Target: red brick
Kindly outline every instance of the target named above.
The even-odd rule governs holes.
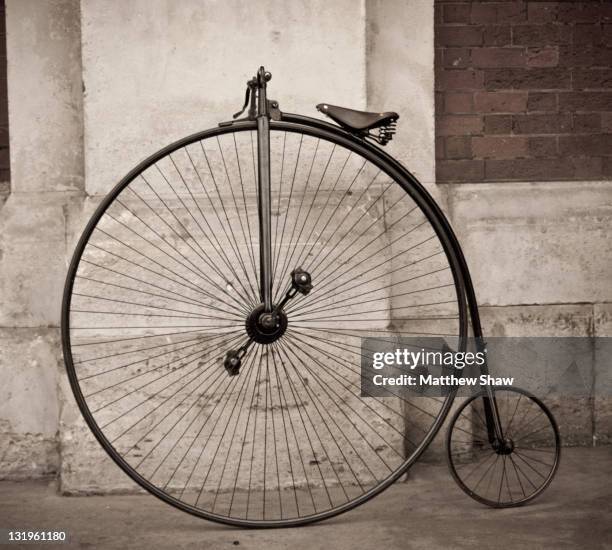
[[[445,71],[443,66],[439,64],[435,64],[437,65],[434,65],[434,76],[435,90],[438,90],[443,89],[443,79]]]
[[[573,114],[573,133],[597,133],[601,132],[602,124],[601,113],[591,113],[587,114]]]
[[[612,145],[605,137],[612,138],[612,1],[575,2],[539,0],[524,2],[516,0],[436,0],[435,68],[436,84],[436,142],[437,174],[440,181],[467,182],[471,181],[570,180],[612,178]]]
[[[612,91],[608,92],[571,92],[559,94],[559,107],[561,111],[612,111]]]
[[[482,2],[476,1],[472,2],[472,15],[471,19],[472,23],[511,23],[524,22],[527,17],[527,7],[525,2],[514,0],[512,1],[490,2]]]
[[[571,44],[573,40],[573,31],[574,29],[572,25],[560,25],[559,28],[559,44]]]
[[[435,158],[438,159],[444,159],[445,157],[444,138],[442,137],[436,137],[435,140]]]
[[[559,136],[559,152],[561,155],[582,156],[587,156],[591,157],[598,156],[612,156],[612,134],[599,134],[597,135],[565,136]]]
[[[527,103],[527,111],[557,111],[557,93],[535,92],[530,91]]]
[[[513,28],[513,44],[517,45],[534,46],[548,46],[560,43],[559,42],[559,27],[555,25],[550,24],[546,25],[518,25]]]
[[[487,181],[539,181],[569,180],[579,178],[601,178],[602,164],[601,159],[552,158],[550,159],[526,159],[496,160],[492,159],[485,162],[485,176]]]
[[[7,171],[10,167],[10,161],[9,148],[7,147],[0,147],[0,168],[7,169]]]
[[[438,182],[479,182],[483,180],[484,174],[484,161],[480,160],[447,160],[436,163],[436,176]]]
[[[450,135],[467,135],[478,134],[482,132],[483,123],[481,116],[471,115],[446,115],[437,117],[437,135],[447,136]]]
[[[435,110],[436,114],[440,114],[443,112],[444,106],[444,93],[442,92],[437,91],[436,93],[435,91]]]
[[[485,24],[490,23],[495,23],[497,20],[497,5],[490,3],[473,2],[471,10],[471,22],[476,24],[483,23]]]
[[[572,127],[570,115],[554,114],[530,114],[526,115],[513,115],[513,132],[517,134],[549,134],[566,133],[570,132]]]
[[[473,94],[470,92],[455,92],[457,93],[447,92],[445,96],[445,113],[473,113]]]
[[[520,67],[525,66],[525,53],[523,48],[505,48],[489,47],[487,48],[472,48],[471,55],[472,63],[474,67]]]
[[[471,62],[471,57],[470,52],[472,51],[468,48],[447,48],[443,50],[443,63],[444,67],[461,68],[470,66]]]
[[[438,2],[434,2],[434,19],[435,25],[437,25],[443,23],[443,5]]]
[[[487,90],[510,89],[559,89],[570,88],[571,80],[569,71],[565,69],[555,68],[548,68],[528,69],[514,68],[512,69],[485,69],[485,87]]]
[[[577,2],[573,1],[571,2],[563,2],[559,4],[557,17],[558,21],[567,23],[590,22],[594,23],[599,22],[601,15],[601,6],[599,2]]]
[[[612,63],[612,47],[593,45],[563,45],[559,47],[559,66],[592,67],[609,67]]]
[[[497,160],[491,159],[486,162],[485,169],[485,176],[488,181],[507,181],[561,179],[562,173],[556,159],[545,160],[537,159],[527,159]]]
[[[484,117],[484,123],[485,127],[484,130],[486,134],[510,134],[512,130],[512,116],[508,115],[489,115]]]
[[[477,92],[474,98],[476,111],[483,113],[512,113],[525,112],[527,105],[527,92]]]
[[[531,23],[546,23],[555,21],[557,17],[558,3],[556,2],[528,2],[528,21]]]
[[[460,69],[458,70],[448,70],[444,71],[438,83],[438,88],[445,90],[458,90],[483,89],[484,77],[482,71],[467,69]]]
[[[602,174],[603,176],[608,177],[612,177],[612,157],[607,157],[603,159]]]
[[[570,158],[569,161],[573,164],[574,172],[573,179],[602,179],[602,172],[603,158],[597,157],[583,157],[581,158]]]
[[[443,6],[443,18],[445,23],[467,23],[470,21],[470,17],[471,5],[468,3],[462,4],[456,3],[458,4],[447,4]]]
[[[554,67],[558,65],[559,59],[559,51],[557,47],[546,47],[542,48],[527,48],[527,56],[526,63],[528,67]]]
[[[486,136],[482,137],[476,136],[472,138],[472,150],[475,158],[517,158],[527,156],[528,145],[528,141],[526,137],[498,137]]]
[[[573,89],[593,89],[612,88],[612,69],[575,69],[573,75]]]
[[[446,158],[451,159],[472,159],[471,139],[467,136],[450,136],[446,138]]]
[[[593,25],[575,25],[573,28],[573,44],[598,44],[602,42],[602,27],[598,24]]]
[[[491,25],[489,26],[485,26],[483,32],[483,44],[487,46],[507,46],[511,45],[511,27],[507,25],[504,26],[500,25]]]
[[[521,1],[515,0],[513,1],[509,1],[498,3],[497,14],[497,19],[498,23],[517,23],[526,21],[527,17],[527,3]]]
[[[436,43],[440,46],[477,46],[482,44],[483,40],[483,32],[480,27],[468,26],[439,26],[436,30]]]
[[[553,157],[557,155],[557,137],[530,137],[528,146],[529,150],[529,155],[533,157]]]

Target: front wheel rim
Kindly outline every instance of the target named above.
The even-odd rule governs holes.
[[[62,330],[65,354],[71,384],[79,405],[89,425],[104,448],[131,478],[149,491],[165,501],[193,514],[220,522],[249,526],[270,526],[295,525],[323,519],[343,512],[368,500],[386,488],[402,475],[418,457],[435,434],[450,406],[451,398],[441,402],[432,418],[429,429],[419,444],[415,446],[410,455],[383,480],[372,488],[342,505],[301,517],[274,519],[250,519],[220,515],[197,507],[175,498],[138,473],[133,467],[115,448],[104,433],[91,410],[83,391],[73,361],[70,321],[71,307],[74,289],[74,283],[82,257],[96,224],[94,217],[79,244],[72,263],[67,282],[64,302]],[[99,220],[121,192],[120,186],[126,187],[140,173],[139,167],[126,177],[100,208],[97,216]],[[281,348],[281,343],[271,348],[273,357],[275,353],[277,358],[284,354],[285,361],[290,365],[298,359],[290,350]],[[461,297],[459,303],[462,326],[461,331],[465,332],[465,305]],[[165,151],[173,151],[186,144],[193,143],[195,138],[188,138],[177,145],[171,146]],[[225,131],[215,130],[209,133],[212,138],[224,135]],[[457,276],[457,262],[455,257],[453,261],[453,276]],[[163,158],[163,151],[151,158]],[[250,259],[244,258],[245,270]],[[260,368],[265,362],[260,354]],[[325,309],[325,301],[317,307]],[[276,422],[281,421],[281,416],[276,416]],[[247,293],[247,288],[244,284],[243,292]],[[305,346],[303,336],[300,345]],[[141,167],[152,161],[148,159]],[[291,388],[287,385],[285,389],[289,392]],[[250,129],[248,125],[241,130]],[[280,124],[273,127],[278,130]],[[199,140],[205,134],[199,134]]]

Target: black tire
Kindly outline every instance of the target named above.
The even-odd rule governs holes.
[[[492,448],[486,437],[486,428],[483,412],[476,409],[487,395],[487,391],[481,391],[465,400],[453,415],[448,428],[446,442],[448,463],[452,476],[462,490],[473,499],[485,505],[496,508],[505,508],[522,506],[536,498],[548,487],[555,475],[559,464],[561,449],[561,441],[558,427],[553,415],[540,399],[520,388],[499,386],[494,389],[504,434],[512,441],[513,451],[506,455],[498,453]],[[528,439],[537,433],[537,439]],[[496,483],[499,478],[499,489]],[[494,479],[496,484],[491,486]]]
[[[141,254],[137,247],[131,246],[114,236],[108,234],[108,229],[104,230],[102,227],[107,227],[107,224],[119,224],[129,229],[131,233],[129,235],[139,233],[128,227],[134,217],[137,217],[132,210],[123,204],[127,199],[121,194],[129,190],[137,196],[136,188],[129,187],[139,178],[146,182],[151,192],[155,193],[156,201],[160,201],[167,209],[171,215],[172,209],[167,206],[161,195],[158,195],[143,175],[147,170],[155,168],[164,176],[164,179],[168,181],[157,164],[159,162],[176,163],[170,155],[183,150],[192,162],[194,172],[200,178],[196,164],[192,161],[186,146],[193,145],[196,148],[199,144],[205,157],[206,153],[203,143],[208,143],[206,140],[216,140],[225,166],[226,160],[223,154],[220,140],[228,140],[231,143],[232,138],[236,148],[236,161],[242,184],[242,176],[246,178],[245,172],[241,172],[238,145],[236,145],[236,140],[247,139],[246,136],[252,136],[252,133],[255,131],[256,125],[250,122],[235,123],[234,125],[207,130],[185,138],[166,147],[145,160],[133,170],[104,198],[86,227],[78,243],[69,269],[65,286],[62,309],[62,343],[67,371],[70,383],[79,407],[90,428],[99,442],[115,462],[136,482],[145,489],[166,502],[178,508],[199,517],[232,525],[246,526],[246,527],[279,527],[279,526],[297,526],[306,523],[318,521],[349,510],[377,495],[396,480],[417,460],[420,455],[436,434],[449,411],[453,398],[452,394],[444,399],[434,401],[434,412],[428,411],[428,422],[417,442],[409,447],[406,442],[406,435],[401,443],[402,447],[399,451],[393,447],[392,449],[398,455],[401,455],[401,458],[396,458],[391,467],[387,466],[390,471],[379,479],[374,472],[372,475],[372,487],[362,486],[361,475],[354,472],[351,461],[358,459],[369,468],[374,467],[368,463],[350,443],[349,439],[331,416],[331,413],[325,408],[326,402],[329,407],[338,406],[337,412],[334,410],[339,417],[342,412],[339,405],[333,405],[334,400],[328,390],[334,383],[340,384],[338,387],[343,388],[342,392],[348,390],[347,402],[352,399],[356,408],[366,406],[372,408],[368,403],[358,396],[358,391],[348,389],[344,384],[342,377],[334,380],[331,374],[324,374],[331,378],[324,380],[318,376],[324,376],[306,367],[311,385],[314,380],[318,385],[316,391],[304,381],[303,374],[295,368],[292,375],[287,375],[288,377],[284,382],[286,386],[283,386],[283,382],[278,381],[276,390],[273,390],[274,380],[272,380],[269,369],[269,356],[271,355],[276,373],[282,368],[287,373],[286,366],[295,367],[295,361],[299,362],[301,357],[309,357],[309,363],[312,365],[318,357],[319,362],[327,357],[332,360],[329,351],[321,351],[322,347],[317,346],[332,346],[332,349],[345,350],[343,340],[342,346],[334,338],[334,333],[329,331],[327,343],[323,342],[319,344],[305,333],[300,333],[299,329],[308,329],[308,323],[317,323],[317,317],[308,317],[308,313],[299,314],[303,320],[294,321],[294,332],[291,333],[292,318],[291,317],[291,307],[288,308],[289,330],[285,337],[272,345],[269,350],[264,351],[257,349],[249,359],[253,359],[249,374],[238,376],[235,379],[240,380],[242,378],[242,385],[236,397],[230,416],[233,422],[233,411],[236,409],[243,389],[246,386],[245,394],[242,396],[242,405],[239,408],[238,416],[236,417],[231,439],[224,443],[225,431],[229,425],[229,421],[218,442],[215,454],[208,469],[208,473],[203,483],[195,504],[183,500],[183,493],[191,481],[191,476],[199,464],[200,458],[204,455],[204,444],[179,497],[177,495],[178,490],[174,491],[167,487],[160,486],[161,484],[154,480],[159,468],[180,441],[180,437],[150,477],[137,466],[133,456],[131,458],[126,456],[137,447],[139,453],[142,450],[137,445],[143,441],[147,443],[146,434],[145,439],[138,440],[127,452],[115,443],[125,432],[118,434],[111,434],[108,428],[111,423],[126,415],[150,399],[157,399],[160,394],[163,395],[164,388],[154,395],[150,395],[133,408],[121,413],[121,408],[116,409],[121,414],[111,420],[102,421],[101,414],[107,414],[108,407],[114,406],[128,395],[144,391],[141,386],[122,395],[122,396],[103,405],[96,404],[95,395],[99,395],[110,388],[125,387],[127,388],[131,387],[126,382],[164,367],[163,365],[141,373],[139,369],[135,371],[137,373],[127,379],[101,389],[93,385],[94,392],[92,393],[92,387],[89,381],[98,375],[104,375],[119,370],[122,372],[135,363],[110,368],[103,371],[97,372],[95,370],[87,371],[86,369],[91,368],[97,364],[112,365],[111,358],[119,355],[128,355],[132,353],[142,352],[146,350],[140,349],[133,351],[118,351],[115,350],[122,349],[118,345],[116,349],[113,348],[113,342],[124,342],[141,338],[159,338],[168,336],[163,334],[150,336],[150,332],[162,327],[147,323],[152,323],[152,316],[166,318],[177,316],[159,314],[159,310],[187,313],[198,317],[190,317],[200,319],[209,318],[214,320],[214,315],[230,315],[230,317],[223,317],[235,323],[232,325],[232,331],[223,334],[226,336],[230,334],[239,333],[234,342],[242,342],[240,335],[244,332],[244,321],[239,320],[241,315],[246,311],[248,313],[251,306],[245,303],[241,313],[230,313],[231,306],[243,302],[235,296],[225,298],[224,290],[230,293],[248,297],[250,291],[248,287],[251,281],[246,281],[241,277],[235,277],[226,289],[218,288],[218,292],[205,294],[211,297],[206,299],[214,300],[215,297],[223,296],[225,305],[216,309],[207,309],[207,311],[212,311],[212,314],[207,317],[200,312],[185,311],[183,306],[171,311],[169,308],[152,305],[150,301],[146,306],[147,308],[156,308],[158,314],[151,313],[136,313],[121,309],[123,306],[122,304],[130,304],[137,307],[145,307],[142,303],[133,303],[125,300],[124,292],[138,292],[152,294],[159,291],[154,288],[162,288],[151,283],[151,280],[157,281],[157,279],[140,280],[135,278],[133,270],[126,273],[122,271],[122,268],[111,268],[116,265],[123,265],[123,262],[134,264],[133,260],[128,259],[130,254]],[[333,148],[327,162],[329,165],[335,150],[348,152],[347,160],[352,155],[377,169],[392,182],[389,184],[385,190],[391,188],[391,183],[395,183],[398,187],[392,187],[405,193],[406,200],[410,200],[415,205],[414,210],[417,214],[422,215],[424,221],[421,225],[425,228],[430,227],[433,230],[431,239],[434,239],[439,248],[436,259],[445,262],[449,277],[447,285],[452,296],[452,305],[447,308],[453,308],[453,312],[456,311],[456,316],[449,316],[427,317],[427,322],[434,323],[439,318],[441,327],[446,321],[453,321],[446,324],[454,327],[451,335],[458,337],[462,343],[467,336],[468,316],[465,296],[462,256],[451,229],[433,200],[413,176],[375,147],[328,125],[313,122],[312,125],[304,123],[304,121],[290,120],[280,122],[271,121],[271,130],[273,134],[277,133],[278,136],[284,136],[284,140],[299,139],[300,149],[297,152],[297,159],[295,161],[294,180],[297,171],[301,148],[302,148],[302,140],[316,140],[316,149],[312,157],[313,165],[319,149],[319,143]],[[287,452],[286,452],[289,469],[291,470],[291,481],[283,486],[280,480],[281,468],[278,465],[279,456],[276,449],[277,444],[277,427],[272,427],[272,432],[274,436],[274,453],[277,463],[275,467],[276,477],[278,477],[278,503],[280,508],[280,514],[277,512],[271,515],[269,511],[266,518],[266,495],[269,495],[274,490],[266,488],[266,480],[268,479],[266,471],[266,461],[269,453],[266,443],[263,451],[264,473],[263,473],[263,512],[249,515],[249,499],[251,494],[251,476],[253,467],[251,466],[251,474],[249,474],[249,489],[246,503],[246,513],[242,515],[232,513],[232,504],[235,497],[237,481],[242,469],[242,451],[240,452],[240,461],[236,467],[236,480],[234,484],[234,492],[231,495],[231,500],[229,504],[229,512],[219,513],[214,510],[220,496],[222,502],[225,494],[220,490],[225,475],[225,465],[223,467],[216,493],[209,493],[215,497],[212,505],[198,505],[202,491],[214,466],[217,452],[223,444],[229,444],[226,461],[230,458],[230,452],[234,444],[234,435],[241,420],[242,410],[249,411],[242,441],[242,450],[247,444],[247,429],[250,429],[251,413],[250,412],[254,408],[256,410],[253,430],[252,457],[255,455],[255,440],[257,435],[257,417],[262,416],[260,403],[260,390],[257,391],[257,404],[253,407],[253,400],[255,395],[255,387],[260,385],[260,370],[265,362],[266,378],[264,379],[266,383],[265,396],[265,426],[264,431],[266,438],[270,429],[268,426],[268,409],[271,415],[271,422],[274,424],[274,419],[276,418],[276,423],[292,424],[291,409],[295,418],[299,411],[299,416],[302,418],[303,434],[298,438],[294,430],[295,442],[290,450],[290,441],[286,441]],[[186,303],[194,308],[198,302],[193,298],[193,293],[198,291],[199,286],[193,282],[200,279],[194,279],[192,274],[187,274],[184,269],[195,273],[195,265],[190,258],[188,265],[176,259],[175,252],[169,252],[172,249],[164,247],[164,254],[184,266],[180,276],[175,271],[171,278],[176,284],[184,282],[186,293],[190,295],[174,301]],[[309,480],[306,466],[304,465],[302,451],[300,450],[300,437],[303,443],[305,440],[303,437],[304,434],[308,439],[312,449],[312,459],[309,463],[309,468],[312,465],[313,469],[318,468],[330,505],[317,508],[313,494],[313,487],[315,491],[323,491],[319,485],[315,488],[315,484]],[[147,317],[143,323],[145,326],[126,327],[121,325],[110,326],[110,329],[127,336],[118,340],[96,341],[97,334],[108,328],[100,320],[104,315],[113,315],[121,317],[135,314],[136,318]],[[320,451],[322,448],[329,460],[326,469],[332,468],[347,498],[342,502],[334,503],[327,486],[326,477],[321,472],[321,462],[318,460],[321,453],[316,454],[311,438],[319,438],[319,446]],[[295,241],[291,257],[287,260],[289,254],[289,248],[285,254],[285,261],[278,278],[277,297],[281,295],[284,284],[282,281],[287,281],[283,275],[295,266],[291,262],[293,261],[293,254],[302,235],[301,230]],[[337,319],[338,316],[333,321],[335,329],[341,331],[342,337],[356,338],[370,329],[355,329],[350,331],[341,327],[350,320],[347,312],[344,318]],[[232,256],[231,249],[236,252],[233,258],[241,260],[238,256],[241,256],[239,243],[234,238],[235,248],[228,235],[226,246],[220,246],[218,251],[211,242],[219,258]],[[289,491],[292,488],[295,494],[295,505],[298,513],[283,514],[284,496],[282,494],[281,487],[287,486]],[[241,221],[241,215],[236,218],[237,222],[243,227],[243,236],[245,236],[246,254],[241,266],[237,266],[237,271],[241,269],[246,273],[250,270],[249,263],[255,259],[248,250],[248,243],[246,241],[246,232],[242,223],[249,224],[249,214]],[[95,230],[103,232],[117,242],[114,253],[95,244]],[[310,491],[310,499],[312,500],[312,511],[309,510],[303,514],[298,503],[298,489],[306,487]],[[209,355],[214,351],[219,356],[212,359],[218,363],[208,363],[212,365],[209,368],[215,368],[220,373],[223,371],[223,366],[218,366],[227,347],[223,348],[223,342],[217,342],[214,347],[209,344],[207,348]],[[360,490],[355,491],[349,496],[339,475],[348,475],[346,472],[348,467],[351,470]],[[83,358],[82,352],[83,346],[103,346],[101,349],[106,349],[106,346],[110,345],[109,351],[113,351],[114,355],[105,351],[101,354],[92,358]],[[327,449],[320,436],[327,437],[328,445],[335,445],[337,447],[335,457],[338,460],[338,465],[344,468],[344,473],[336,471]],[[299,455],[302,460],[304,476],[301,482],[295,480],[293,471],[293,455]],[[90,275],[86,270],[86,264],[95,266],[95,269],[102,269],[104,273],[113,273],[108,279],[100,281],[100,275],[96,277],[84,276],[84,272]],[[334,423],[339,431],[335,433],[346,438],[347,447],[344,449],[338,444],[338,438],[334,437],[334,432],[325,420],[324,413],[327,413],[329,420]],[[318,428],[315,428],[315,423],[310,419],[310,414],[317,414],[325,423],[329,435],[319,433]],[[77,292],[85,284],[94,285],[94,288],[98,288],[95,285],[102,284],[105,290],[97,290],[101,294],[85,294],[82,292]],[[320,295],[318,309],[314,310],[312,305],[308,311],[326,311],[333,307],[325,305],[326,300],[333,300],[338,294],[333,294],[334,298],[324,298],[325,295]],[[244,408],[250,391],[251,378],[255,370],[255,364],[259,353],[259,365],[256,378],[252,385],[251,403],[248,408]],[[164,436],[157,436],[160,438],[147,455],[143,458],[141,454],[138,457],[143,459],[139,461],[139,465],[149,459],[147,458],[159,445],[163,445],[164,438],[171,432],[176,424]],[[151,234],[147,245],[142,245],[146,249],[147,246],[153,246],[150,242],[154,241],[161,246],[165,242],[164,234]],[[192,436],[192,442],[180,461],[177,468],[181,467],[186,456],[195,445],[200,435],[200,432]],[[408,317],[399,317],[401,322],[408,325],[408,328],[414,326],[419,322],[418,319]],[[181,296],[176,290],[179,287],[172,287],[174,290],[164,288],[165,294],[160,297],[169,300],[168,293],[172,293],[175,296]],[[223,406],[213,427],[207,441],[214,435],[216,426],[221,418],[226,406]],[[300,394],[300,402],[294,393],[295,384],[301,383],[303,385],[303,394]],[[98,324],[81,327],[78,322],[82,322],[82,319],[95,320]],[[347,298],[345,301],[349,300],[349,305],[340,307],[335,306],[336,311],[344,311],[343,307],[349,308],[364,304],[356,304]],[[162,276],[159,274],[159,267],[151,268],[150,262],[147,267],[139,267],[152,273],[158,272],[156,277]],[[422,302],[413,306],[401,306],[398,309],[429,307],[430,305]],[[285,162],[285,141],[283,141],[283,156],[281,161],[281,177],[279,182],[283,181],[282,170]],[[283,398],[281,391],[287,389],[288,394],[290,389],[293,395],[292,405],[285,394]],[[215,239],[215,231],[211,230],[208,235],[202,230],[202,238]],[[328,284],[329,285],[330,281],[342,280],[335,277],[335,272],[327,272]],[[93,334],[86,333],[88,336],[81,336],[81,340],[76,337],[78,330],[93,331]],[[137,226],[142,233],[143,226],[151,229],[151,222],[145,222],[144,219],[138,218],[144,225]],[[191,196],[191,190],[183,178],[183,175],[178,167],[176,169],[187,190]],[[157,356],[145,356],[145,358],[137,363],[145,362],[147,364],[154,361]],[[171,375],[184,366],[169,369],[170,362],[165,367],[168,367],[166,376]],[[189,223],[181,224],[182,230],[176,235],[188,233]],[[163,350],[178,343],[162,344],[154,346],[158,350],[161,348]],[[402,333],[398,328],[393,328],[393,323],[391,323],[391,328],[385,330],[393,334]],[[278,406],[275,409],[273,391],[278,391]],[[229,381],[224,393],[217,397],[217,406],[221,401],[229,387]],[[303,205],[300,203],[300,209],[296,217],[295,224],[298,225]],[[356,420],[351,421],[345,411],[344,414],[349,420],[348,423],[352,423],[349,429],[357,429],[354,423]],[[224,223],[220,223],[221,230],[232,229],[228,218],[228,225],[224,226]],[[291,195],[287,207],[287,213],[285,213],[285,222],[290,213]],[[210,199],[211,210],[218,211],[219,207]],[[182,258],[186,258],[180,253],[179,244],[183,246],[183,242],[176,245],[176,256],[181,255]],[[310,422],[310,430],[307,428],[302,412],[307,416]],[[391,407],[384,404],[383,400],[371,401],[379,406]],[[205,397],[207,403],[212,400],[208,394],[201,393],[200,398]],[[350,264],[350,258],[347,260],[349,264],[342,264],[342,258],[339,259],[338,264],[343,268]],[[125,210],[113,215],[119,204]],[[199,272],[195,276],[207,278],[212,271],[200,275]],[[101,304],[107,305],[109,301],[113,303],[105,309],[110,309],[111,311],[105,311]],[[314,280],[315,289],[311,295],[316,297],[317,279]],[[306,405],[302,402],[302,395],[305,395],[309,401]],[[193,403],[190,408],[193,407],[198,403],[198,397],[193,397]],[[79,309],[80,307],[85,307],[77,304],[88,304],[91,309]],[[229,174],[225,168],[229,186],[232,186]],[[248,143],[245,141],[239,145],[248,149]],[[214,168],[210,168],[210,175],[214,180]],[[122,213],[130,213],[124,220],[121,219]],[[433,290],[427,288],[418,290],[419,293]],[[310,172],[304,185],[308,186],[310,180]],[[121,255],[117,253],[117,250],[124,250],[121,246],[127,247]],[[280,233],[277,228],[277,235],[287,235],[289,231]],[[168,485],[176,473],[176,469],[167,482]],[[192,195],[193,203],[197,206],[199,202]],[[152,199],[153,195],[146,195],[141,191],[141,195]],[[220,206],[223,206],[223,200],[219,192]],[[180,423],[188,411],[176,421]],[[288,345],[289,338],[294,338],[291,343],[293,348]],[[214,408],[205,422],[205,424],[215,411]],[[285,426],[285,436],[291,431]],[[282,249],[282,240],[278,248],[280,258],[280,250]],[[300,256],[304,253],[305,247],[297,254]],[[237,213],[240,212],[234,197]],[[328,242],[321,244],[322,251]],[[247,211],[247,202],[245,197],[244,206]],[[326,167],[321,178],[323,179],[327,170]],[[414,330],[407,331],[406,334],[413,334]],[[271,402],[270,408],[268,406],[268,395]],[[128,427],[126,432],[133,428],[133,424]],[[178,350],[172,350],[165,354],[177,352]],[[365,442],[372,447],[370,439]],[[296,308],[301,307],[299,302],[296,302]],[[169,397],[162,402],[162,405],[172,397]],[[321,281],[319,288],[325,288]],[[383,218],[385,213],[391,210],[383,210]],[[202,212],[202,220],[207,220]],[[317,226],[318,221],[314,224],[313,231]],[[369,426],[364,419],[364,427]],[[349,455],[348,459],[344,452],[346,450]],[[191,423],[185,430],[191,429]],[[377,451],[381,455],[386,451]],[[340,170],[340,177],[345,169]],[[208,304],[203,304],[207,308],[211,307]],[[225,340],[225,345],[228,345],[229,340]],[[142,421],[144,417],[137,421],[136,424]],[[353,451],[349,451],[348,446],[353,448]],[[350,383],[349,378],[346,378],[347,384]],[[152,428],[156,430],[159,423]],[[293,236],[290,237],[290,242],[293,242]],[[256,273],[256,265],[252,265]],[[211,449],[207,449],[207,457]],[[181,331],[182,332],[197,332],[197,331]],[[346,191],[346,197],[351,195]],[[405,252],[401,252],[396,257],[398,257]],[[196,263],[200,261],[193,257]],[[188,319],[181,314],[182,319]],[[196,415],[192,422],[194,422],[198,416]],[[430,261],[425,257],[424,262]],[[190,210],[182,203],[186,210]],[[403,281],[397,285],[407,283]],[[105,409],[104,413],[100,413],[101,410]],[[343,457],[341,460],[338,451]],[[347,220],[351,214],[346,215]],[[112,227],[119,227],[118,225],[112,225]],[[166,417],[159,421],[162,423]],[[147,292],[142,290],[147,287]],[[104,264],[104,261],[108,260],[107,264]],[[142,284],[150,286],[142,287]],[[277,366],[277,358],[280,366]],[[249,370],[244,367],[246,373]],[[248,458],[245,458],[245,462],[248,462]],[[320,504],[318,495],[316,498]],[[182,438],[187,431],[183,432]],[[358,293],[352,295],[357,297]],[[358,446],[359,442],[353,444]],[[412,263],[419,263],[421,260]],[[185,379],[179,378],[176,381]],[[182,402],[176,405],[177,408]],[[92,258],[97,261],[92,262]],[[309,351],[312,355],[307,355]],[[105,363],[95,363],[101,361]],[[358,198],[354,203],[357,204]],[[121,296],[122,300],[117,299]],[[197,341],[201,344],[202,340]],[[364,190],[361,196],[364,196]],[[384,208],[384,199],[382,208]],[[305,219],[308,218],[308,212]],[[183,325],[177,325],[176,328]],[[391,294],[394,299],[395,295]],[[82,332],[77,334],[83,335]],[[88,338],[93,341],[89,342]],[[268,388],[269,382],[271,387]],[[344,200],[344,196],[340,201]],[[299,350],[295,353],[295,349]],[[141,202],[146,203],[146,200]],[[196,239],[193,239],[194,244]],[[194,379],[201,375],[199,374]],[[216,381],[211,386],[217,383]],[[385,462],[381,457],[382,462]],[[283,399],[284,399],[284,406],[283,406]]]

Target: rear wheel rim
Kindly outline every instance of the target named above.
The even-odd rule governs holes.
[[[522,389],[508,387],[494,389],[501,423],[506,441],[500,446],[503,451],[497,451],[488,441],[482,403],[485,392],[481,392],[468,399],[457,409],[450,423],[447,435],[447,454],[452,475],[463,491],[476,500],[488,506],[499,508],[521,506],[536,498],[548,487],[557,470],[560,454],[560,438],[557,425],[551,412],[537,397]]]
[[[220,522],[256,526],[294,525],[326,518],[357,506],[389,486],[415,461],[436,432],[449,407],[451,398],[436,400],[425,409],[428,424],[409,446],[403,425],[405,414],[375,398],[359,398],[359,336],[413,333],[417,322],[435,324],[434,314],[415,319],[405,312],[437,308],[441,299],[399,305],[389,327],[381,307],[374,307],[384,292],[416,298],[444,290],[453,292],[457,319],[441,321],[456,327],[431,333],[464,337],[467,323],[458,262],[437,218],[425,216],[423,198],[388,166],[379,161],[393,186],[374,188],[358,163],[350,176],[342,171],[354,161],[378,169],[364,147],[326,132],[277,123],[272,125],[273,166],[273,241],[276,303],[288,288],[288,271],[300,265],[312,271],[315,287],[311,296],[297,299],[286,307],[289,324],[286,334],[272,344],[252,346],[239,376],[230,379],[218,364],[225,351],[246,341],[245,319],[258,304],[256,221],[247,195],[254,192],[256,141],[252,125],[204,132],[171,145],[137,167],[106,198],[86,228],[74,256],[65,291],[62,329],[67,370],[79,406],[100,443],[129,476],[160,498],[190,513]],[[422,270],[391,284],[367,287],[388,276],[379,274],[395,261],[390,255],[376,256],[382,238],[372,213],[377,209],[388,224],[402,226],[400,207],[421,214],[422,228],[431,227],[433,238],[413,241],[395,255],[410,254],[413,262],[427,266],[433,257],[444,259],[448,277],[444,285],[426,284],[438,275]],[[383,204],[396,189],[404,194],[394,204],[393,217]],[[365,413],[378,418],[386,437],[376,434]],[[317,189],[311,202],[298,192],[301,175],[304,188]],[[210,412],[205,422],[195,412],[206,397]],[[196,478],[201,489],[194,502],[185,498]],[[438,248],[414,257],[422,243],[437,243]],[[417,411],[424,407],[399,397],[396,404]],[[162,362],[179,353],[180,360],[166,371]],[[204,378],[204,393],[198,398],[200,370],[214,378]],[[170,463],[176,468],[164,485],[161,474]],[[148,418],[134,415],[144,403],[151,407]],[[330,245],[312,236],[318,230],[329,239]],[[264,497],[256,505],[251,498],[257,491]],[[318,213],[310,206],[319,200],[324,204]],[[205,198],[214,212],[203,214]],[[333,199],[333,190],[343,190],[342,199]],[[343,411],[336,403],[344,398],[349,403]],[[366,274],[359,262],[372,264]],[[338,178],[329,177],[335,162]],[[369,488],[366,482],[368,470],[373,480]],[[335,360],[337,371],[326,368]],[[141,342],[138,356],[133,343]],[[321,190],[329,191],[327,204]],[[409,234],[421,235],[419,227]]]

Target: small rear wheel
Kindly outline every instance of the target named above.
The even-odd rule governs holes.
[[[560,437],[557,425],[552,414],[540,400],[528,392],[519,388],[501,387],[493,390],[505,439],[501,444],[489,440],[484,407],[487,391],[482,391],[467,399],[456,411],[451,421],[447,434],[447,454],[451,473],[462,490],[477,501],[492,507],[500,508],[520,506],[534,499],[546,489],[556,473],[560,456]]]

